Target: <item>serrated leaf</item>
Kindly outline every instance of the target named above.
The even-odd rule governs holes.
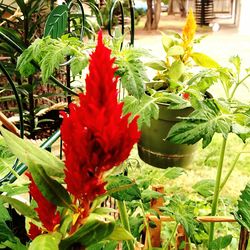
[[[85,223],[85,224],[80,227],[74,234],[68,237],[61,241],[60,245],[60,250],[65,250],[67,249],[75,243],[79,243],[86,247],[106,239],[113,231],[115,226],[114,220],[112,217],[108,216],[102,216],[92,213],[88,218]]]
[[[150,126],[151,119],[158,119],[159,113],[159,108],[157,104],[155,103],[156,99],[152,97],[145,94],[144,94],[141,99],[142,100],[139,100],[132,96],[128,96],[124,98],[123,103],[124,101],[123,112],[125,114],[131,113],[131,117],[130,115],[129,120],[130,121],[135,118],[133,117],[139,116],[138,122],[138,126],[140,129],[143,123],[144,125],[144,123],[148,126]]]
[[[174,61],[176,62],[172,63],[171,67],[169,68],[168,75],[170,79],[170,80],[174,81],[178,81],[183,74],[185,69],[185,66],[182,61],[178,60],[180,61]]]
[[[184,173],[185,173],[184,169],[177,167],[171,167],[173,168],[169,168],[164,171],[164,177],[168,178],[169,179],[175,179],[180,176]]]
[[[238,211],[235,213],[234,214],[236,220],[244,227],[249,231],[250,231],[250,193],[250,184],[248,183],[243,191],[242,191],[240,196],[238,200]]]
[[[175,45],[171,47],[168,49],[167,55],[170,56],[180,56],[184,54],[184,50],[182,46],[179,45]]]
[[[55,180],[48,176],[42,166],[41,166],[37,164],[29,163],[29,170],[31,173],[34,180],[34,181],[43,195],[47,199],[54,204],[58,206],[66,207],[72,209],[71,205],[72,203],[71,199],[68,193],[64,187],[59,183]]]
[[[87,67],[88,63],[88,59],[86,55],[86,57],[77,57],[75,56],[72,60],[70,65],[71,65],[72,76],[76,76],[77,74],[81,73],[82,70]]]
[[[59,239],[58,235],[46,234],[42,234],[44,235],[40,235],[33,240],[30,245],[28,249],[29,250],[36,250],[40,249],[47,250],[59,250],[59,246],[60,238]]]
[[[231,130],[231,120],[228,118],[223,116],[218,107],[213,100],[206,100],[200,103],[200,107],[189,115],[189,117],[186,117],[185,120],[178,123],[173,126],[170,130],[167,138],[170,142],[178,144],[193,144],[197,142],[202,138],[202,144],[204,148],[209,145],[215,133],[221,133],[225,139]]]
[[[204,179],[206,180],[202,180],[198,182],[194,185],[193,184],[192,188],[201,195],[205,197],[206,198],[212,196],[214,192],[215,182],[214,180],[210,179]]]
[[[161,71],[162,70],[166,70],[166,65],[164,61],[160,60],[158,61],[154,61],[145,63],[145,65],[155,70]]]
[[[6,130],[1,127],[0,129],[5,140],[12,153],[16,155],[20,161],[28,165],[28,163],[32,163],[43,166],[43,168],[49,176],[63,177],[64,175],[63,168],[64,170],[64,163],[59,159],[55,156],[46,150],[40,148],[35,145],[29,141],[28,140],[24,140],[18,137],[12,133]]]
[[[37,215],[35,211],[30,207],[24,203],[14,198],[2,195],[0,195],[0,200],[1,202],[10,204],[10,205],[23,215],[30,218],[35,219],[37,219]]]
[[[45,36],[49,36],[52,38],[57,38],[61,37],[64,33],[67,27],[68,21],[68,8],[66,4],[64,5],[59,5],[54,8],[50,13],[45,24],[44,35]]]
[[[124,190],[123,190],[109,194],[112,195],[110,196],[118,200],[125,201],[130,201],[137,200],[141,199],[141,193],[139,189],[137,184],[133,183],[128,177],[124,176],[110,176],[108,179],[108,183],[106,187],[107,192],[108,191],[118,187],[126,185],[133,184],[132,186]]]
[[[220,66],[217,62],[210,57],[202,53],[195,52],[191,54],[190,57],[194,60],[197,65],[207,68],[219,68]]]
[[[233,237],[231,236],[233,235],[225,235],[227,236],[219,237],[211,242],[211,249],[216,250],[224,249],[225,248],[230,245],[231,242]]]

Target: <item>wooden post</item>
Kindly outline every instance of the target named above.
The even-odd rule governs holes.
[[[176,241],[176,249],[180,249],[180,247],[183,241],[184,243],[185,241],[185,245],[184,248],[181,248],[185,250],[190,250],[188,236],[187,236],[184,228],[180,223],[177,228]]]
[[[249,237],[249,232],[245,227],[241,227],[240,236],[238,250],[246,250],[248,245]]]

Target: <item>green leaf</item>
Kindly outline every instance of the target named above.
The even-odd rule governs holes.
[[[236,70],[237,74],[240,74],[241,64],[241,58],[237,55],[235,56],[230,57],[229,62],[233,64]]]
[[[115,226],[114,230],[113,231],[107,238],[107,239],[112,240],[120,241],[123,240],[133,240],[134,238],[127,230],[120,226]]]
[[[194,60],[197,65],[207,68],[219,68],[220,66],[219,64],[210,57],[202,53],[195,52],[190,55],[193,60]]]
[[[165,177],[169,179],[175,179],[182,175],[184,172],[185,174],[185,170],[181,168],[177,167],[171,167],[173,168],[169,168],[164,171],[164,177]]]
[[[49,176],[63,177],[64,175],[64,163],[54,155],[47,151],[38,147],[29,141],[28,140],[24,140],[18,137],[12,133],[6,130],[1,127],[0,129],[5,140],[12,153],[16,155],[20,161],[26,164],[30,163],[43,166],[43,168]]]
[[[149,202],[153,199],[156,199],[164,196],[164,194],[153,190],[147,189],[145,190],[143,190],[141,196],[142,194],[142,199],[144,203]]]
[[[4,221],[0,221],[0,242],[3,242],[9,240],[13,242],[14,240],[15,242],[15,237],[13,233],[9,228],[5,222]]]
[[[102,216],[92,213],[88,218],[84,225],[83,225],[72,235],[62,240],[59,246],[60,250],[64,250],[69,249],[69,247],[75,243],[77,243],[81,244],[86,247],[99,242],[105,239],[113,232],[115,225],[115,223],[113,218],[109,216]]]
[[[139,100],[132,96],[128,96],[124,98],[123,103],[124,101],[123,112],[125,114],[131,113],[131,116],[129,117],[129,121],[133,121],[134,117],[139,116],[138,122],[138,126],[140,129],[143,123],[144,125],[144,123],[148,126],[150,126],[151,119],[158,119],[159,113],[159,108],[157,104],[155,102],[156,100],[152,97],[145,94],[144,94],[141,99],[142,100]]]
[[[167,138],[170,142],[178,144],[193,144],[197,142],[201,139],[203,140],[202,142],[203,148],[209,145],[215,133],[221,133],[225,139],[231,130],[231,120],[221,112],[216,104],[213,100],[208,99],[200,103],[199,108],[190,114],[189,117],[185,117],[185,120],[178,123],[173,126],[170,130]]]
[[[46,234],[40,235],[33,240],[30,245],[28,249],[29,250],[36,250],[40,249],[47,250],[59,250],[60,236],[60,234],[58,233],[54,234]]]
[[[83,69],[87,67],[88,63],[88,58],[87,56],[79,57],[75,56],[72,60],[70,64],[71,66],[72,76],[75,76],[80,73]]]
[[[235,213],[234,214],[236,220],[244,227],[249,231],[250,231],[250,193],[250,183],[248,183],[243,191],[242,191],[240,196],[238,200],[238,211]]]
[[[11,218],[9,214],[7,209],[3,206],[2,202],[0,200],[0,222],[3,222],[11,220]]]
[[[42,166],[33,163],[29,163],[29,170],[31,173],[34,180],[34,181],[43,195],[47,199],[54,204],[58,206],[66,207],[72,209],[71,205],[72,203],[71,199],[68,193],[64,187],[55,180],[48,176]]]
[[[210,179],[204,179],[206,180],[202,180],[198,182],[194,185],[193,184],[192,188],[201,195],[205,197],[206,198],[212,196],[214,192],[215,182],[214,180]]]
[[[155,70],[161,71],[162,70],[166,70],[166,65],[164,61],[160,60],[158,61],[154,61],[145,63],[145,65]]]
[[[178,81],[183,74],[185,69],[185,67],[182,61],[177,61],[173,62],[168,72],[168,75],[171,81]]]
[[[54,8],[49,15],[45,24],[44,36],[49,36],[52,38],[57,38],[61,37],[64,33],[67,27],[68,21],[68,8],[66,4],[64,5],[59,5]]]
[[[164,49],[167,54],[169,49],[173,43],[173,40],[168,36],[162,32],[161,31],[162,37],[162,44]]]
[[[132,186],[124,190],[123,190],[109,194],[112,195],[110,196],[118,200],[125,201],[130,201],[137,200],[141,199],[141,193],[139,189],[137,184],[133,183],[128,177],[124,176],[110,176],[108,179],[108,183],[106,187],[106,189],[107,191],[124,186],[124,185],[128,185],[132,184]]]
[[[10,204],[10,205],[23,215],[30,218],[35,219],[37,219],[37,215],[35,211],[30,207],[24,203],[14,198],[2,195],[0,195],[0,200],[1,202]]]
[[[211,242],[211,249],[216,250],[224,249],[225,248],[230,245],[231,242],[233,237],[231,236],[233,235],[225,235],[227,236],[219,237]]]
[[[175,46],[170,47],[167,52],[167,55],[170,56],[180,56],[184,54],[184,50],[182,46],[178,45],[173,45]]]

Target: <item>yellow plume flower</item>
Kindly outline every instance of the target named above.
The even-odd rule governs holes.
[[[187,17],[185,25],[183,29],[182,36],[184,43],[184,47],[188,46],[193,40],[194,36],[195,36],[196,28],[196,23],[194,15],[192,9],[190,9]]]

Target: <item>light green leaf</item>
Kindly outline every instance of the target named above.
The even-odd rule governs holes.
[[[179,56],[184,54],[184,50],[182,46],[178,45],[175,45],[173,46],[168,49],[167,55],[170,56]]]
[[[185,69],[185,67],[182,61],[175,61],[171,66],[168,72],[168,75],[171,81],[178,81],[183,74]]]
[[[162,44],[164,49],[167,54],[169,49],[173,43],[173,40],[168,36],[162,32],[161,31],[162,37]]]
[[[171,168],[167,168],[164,172],[164,177],[168,178],[169,179],[175,179],[182,175],[184,172],[185,174],[185,170],[181,168],[177,167],[173,167]]]
[[[56,234],[46,234],[40,235],[33,240],[28,249],[29,250],[36,250],[40,249],[45,250],[59,250],[60,236],[60,234],[58,233]]]
[[[231,236],[233,235],[225,235],[227,236],[219,237],[216,239],[212,241],[211,245],[211,249],[216,250],[224,249],[225,248],[230,245],[231,242],[233,237]]]
[[[68,193],[64,187],[55,180],[48,176],[42,166],[33,163],[29,163],[29,170],[31,173],[34,180],[34,181],[43,195],[47,199],[54,204],[58,206],[66,207],[72,209],[71,205],[72,203],[71,199]]]
[[[123,112],[125,114],[131,113],[131,115],[129,119],[130,121],[134,119],[134,117],[139,116],[138,122],[138,126],[140,129],[143,123],[144,125],[144,123],[148,126],[150,126],[151,119],[158,119],[159,113],[159,108],[157,104],[155,103],[156,99],[152,97],[145,94],[144,94],[141,99],[142,100],[139,100],[132,96],[128,96],[124,98],[123,103],[124,101]]]
[[[164,195],[164,194],[153,190],[147,189],[145,190],[143,190],[142,193],[142,199],[144,203],[149,202],[153,199],[158,199],[156,198],[163,197]]]
[[[123,190],[116,192],[111,193],[110,196],[118,200],[126,201],[130,201],[137,200],[141,199],[141,193],[139,189],[137,184],[133,183],[132,180],[125,176],[110,176],[108,179],[108,183],[106,187],[106,189],[107,191],[124,186],[124,185],[128,185],[132,184],[132,186],[124,190]]]
[[[214,180],[210,179],[204,179],[206,180],[202,180],[198,182],[194,185],[193,184],[192,188],[201,195],[205,197],[206,198],[212,196],[214,192],[215,182]]]
[[[160,71],[162,70],[166,70],[166,65],[164,61],[160,60],[158,61],[154,61],[145,63],[145,65],[153,69]]]
[[[127,230],[122,227],[118,226],[115,226],[115,227],[113,231],[107,238],[109,240],[114,240],[118,241],[125,240],[133,240],[134,238]]]
[[[240,74],[241,64],[241,58],[237,55],[235,56],[230,57],[229,62],[233,64],[236,70],[237,74]]]
[[[63,177],[64,175],[64,163],[59,159],[55,156],[49,152],[45,150],[40,148],[29,141],[28,140],[24,140],[18,137],[12,133],[6,130],[1,127],[0,129],[5,140],[12,153],[16,155],[20,161],[26,164],[30,163],[43,166],[43,168],[49,176]]]
[[[10,205],[23,215],[30,218],[35,219],[37,219],[37,215],[35,211],[30,207],[24,203],[14,198],[2,195],[0,195],[0,200],[1,202],[10,204]]]
[[[219,68],[220,66],[217,62],[210,57],[202,53],[195,52],[191,54],[191,57],[197,65],[207,68]]]
[[[113,232],[115,225],[114,219],[110,216],[102,216],[91,213],[84,225],[79,228],[74,234],[69,237],[68,237],[61,241],[60,246],[60,250],[64,250],[69,249],[69,247],[75,243],[77,243],[81,244],[86,247],[104,240]]]
[[[7,221],[11,220],[11,218],[6,207],[4,207],[0,199],[0,222]]]

